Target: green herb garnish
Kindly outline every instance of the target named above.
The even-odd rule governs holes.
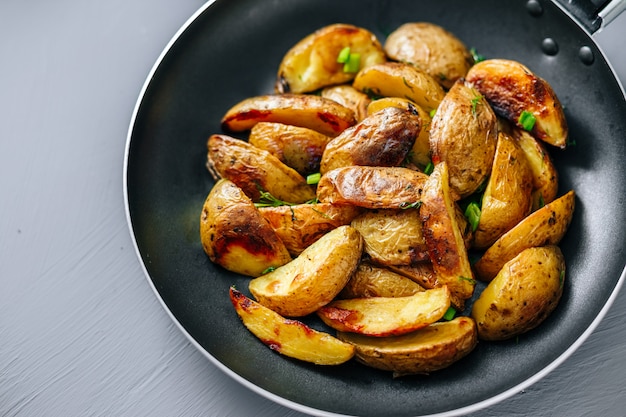
[[[283,201],[275,197],[271,193],[261,190],[260,191],[260,195],[259,202],[253,204],[257,207],[275,207],[287,205],[292,206],[296,204]]]
[[[472,228],[472,231],[475,232],[478,226],[480,219],[481,214],[481,210],[477,202],[472,202],[468,204],[468,205],[465,211],[465,216],[468,220]]]
[[[470,50],[470,54],[471,54],[475,64],[485,60],[485,57],[477,52],[475,48],[471,48]]]
[[[343,70],[343,72],[348,73],[356,73],[359,71],[360,67],[360,58],[361,58],[360,54],[356,53],[350,53],[348,59],[348,61],[344,63]]]
[[[520,124],[524,130],[528,131],[532,131],[535,125],[536,119],[534,115],[530,112],[526,110],[522,111],[518,119],[519,126]]]
[[[454,307],[450,306],[444,314],[442,318],[447,321],[448,321],[452,320],[455,316],[456,314],[456,310]]]
[[[337,57],[337,63],[344,63],[344,64],[349,61],[348,60],[350,55],[350,47],[344,47],[339,53]]]
[[[319,183],[321,177],[321,173],[314,173],[307,176],[306,181],[308,185],[314,185]]]
[[[422,202],[421,201],[417,201],[412,203],[406,202],[404,202],[399,205],[399,208],[404,209],[402,210],[414,208],[418,208],[421,206]]]
[[[476,280],[472,278],[461,276],[458,277],[459,281],[467,281],[473,284],[476,284]]]
[[[273,271],[277,269],[278,268],[274,266],[270,266],[261,272],[261,275],[264,275]]]
[[[433,172],[434,168],[434,165],[431,160],[426,166],[424,169],[424,173],[427,175],[429,175]]]

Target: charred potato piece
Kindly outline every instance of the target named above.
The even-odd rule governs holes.
[[[365,29],[347,24],[333,24],[320,29],[302,39],[286,53],[279,67],[275,89],[277,93],[304,93],[314,91],[326,86],[345,83],[352,80],[356,73],[349,70],[344,70],[344,64],[338,61],[339,54],[344,48],[349,47],[349,52],[355,59],[358,54],[359,68],[363,68],[386,61],[386,57],[380,43],[374,34]]]
[[[271,349],[283,355],[318,365],[337,365],[352,359],[355,349],[351,344],[343,342],[329,334],[312,329],[303,323],[292,319],[288,319],[252,300],[239,291],[231,287],[229,293],[231,302],[245,327]]]
[[[364,239],[364,250],[371,258],[374,263],[385,265],[409,265],[428,259],[428,252],[422,232],[422,225],[418,210],[413,209],[397,210],[388,209],[367,211],[352,220],[351,226],[358,230]]]
[[[317,196],[319,201],[340,204],[350,204],[361,207],[373,209],[384,208],[411,208],[418,204],[421,197],[423,186],[428,176],[420,172],[400,167],[385,167],[349,166],[332,170],[321,177],[317,187]]]
[[[329,326],[339,331],[359,333],[365,335],[380,337],[405,334],[422,328],[441,319],[450,306],[450,293],[446,287],[428,290],[403,297],[377,297],[336,300],[322,307],[317,311],[317,315]]]
[[[488,249],[474,266],[477,277],[488,282],[495,277],[505,264],[527,248],[549,245],[557,245],[566,232],[573,216],[575,205],[575,191],[570,191],[564,195],[539,209],[531,214],[502,236]]]
[[[292,260],[284,244],[267,222],[259,213],[251,200],[231,181],[222,179],[215,184],[204,203],[200,219],[200,236],[203,249],[212,261],[228,270],[245,275],[256,277],[269,267],[275,267],[283,265]]]
[[[394,60],[411,64],[426,72],[441,84],[444,88],[449,89],[457,79],[464,77],[474,62],[472,56],[462,41],[441,26],[426,22],[404,23],[389,35],[384,45],[384,49],[388,57]]]
[[[376,266],[366,263],[361,263],[354,274],[337,297],[342,299],[353,298],[380,297],[398,297],[409,296],[419,292],[425,291],[425,289],[417,283],[405,277],[386,268]]]
[[[343,85],[330,86],[321,90],[321,96],[333,100],[350,109],[354,112],[357,122],[362,121],[368,114],[367,112],[368,106],[371,102],[371,98],[366,94],[356,89],[350,85],[345,84]]]
[[[419,105],[425,110],[429,112],[437,107],[445,95],[443,88],[438,84],[436,80],[425,72],[415,67],[408,64],[393,62],[386,62],[386,63],[374,65],[364,69],[359,72],[353,82],[353,86],[357,89],[366,93],[384,97],[404,97]]]
[[[442,101],[433,118],[430,131],[430,144],[432,161],[435,165],[443,161],[447,161],[451,186],[462,198],[468,196],[475,192],[490,174],[497,141],[497,119],[493,111],[482,95],[459,79],[453,86]]]
[[[497,114],[516,124],[520,128],[524,128],[519,117],[525,118],[527,114],[531,114],[535,121],[527,126],[535,137],[551,145],[561,148],[565,148],[567,144],[568,128],[562,106],[554,91],[548,82],[532,73],[529,68],[516,61],[501,59],[489,59],[472,66],[465,79],[485,96]]]
[[[525,154],[515,140],[506,133],[500,132],[492,169],[482,200],[481,213],[479,223],[474,235],[474,247],[482,249],[491,245],[502,235],[513,227],[530,213],[531,207],[531,196],[533,184],[533,176]]]
[[[320,164],[320,171],[323,174],[335,168],[353,165],[378,166],[399,166],[406,158],[420,131],[420,118],[414,113],[396,108],[388,107],[366,118],[356,125],[345,130],[341,134],[330,141],[324,151]]]
[[[317,204],[303,204],[291,206],[265,207],[259,207],[259,212],[276,232],[279,237],[293,256],[297,256],[305,249],[331,230],[343,225],[348,225],[363,210],[350,205],[338,205],[325,203]]]
[[[258,302],[284,316],[291,317],[305,316],[312,313],[328,303],[336,297],[348,281],[358,265],[362,251],[362,239],[359,232],[349,226],[341,226],[327,233],[306,249],[296,258],[290,262],[266,274],[254,279],[249,282],[249,290]]]
[[[328,143],[332,138],[310,129],[281,123],[261,122],[253,126],[249,134],[248,142],[258,148],[266,150],[271,153],[288,166],[296,170],[299,174],[306,176],[312,173],[319,172],[319,166],[324,149]]]
[[[483,340],[503,340],[511,338],[533,329],[543,322],[556,307],[562,295],[566,267],[563,255],[557,246],[546,246],[525,249],[514,258],[506,263],[497,275],[489,284],[474,303],[471,314],[477,323],[479,338]]]
[[[429,136],[431,120],[430,114],[416,104],[407,99],[398,97],[384,97],[373,101],[368,105],[367,112],[369,116],[387,107],[395,107],[409,111],[417,114],[420,119],[420,131],[408,156],[409,161],[422,168],[426,167],[430,162],[430,151]]]
[[[230,108],[222,118],[221,125],[225,131],[234,132],[241,132],[249,130],[258,122],[275,122],[309,128],[331,137],[336,136],[348,127],[356,123],[354,112],[332,100],[315,95],[293,94],[282,94],[280,95],[263,95],[245,99]]]
[[[461,312],[464,308],[464,301],[472,296],[475,285],[464,239],[456,219],[456,208],[449,189],[448,171],[446,161],[435,166],[432,173],[424,186],[420,215],[423,222],[423,233],[434,270],[436,274],[437,286],[448,286],[453,296],[454,307]]]
[[[558,172],[545,146],[526,131],[519,129],[513,129],[513,134],[525,155],[531,169],[533,180],[532,205],[533,212],[544,205],[553,201],[558,196]]]
[[[469,354],[475,347],[478,341],[475,321],[469,317],[458,317],[450,321],[434,323],[426,327],[406,335],[385,337],[372,337],[353,333],[339,332],[336,336],[341,340],[353,344],[356,349],[356,359],[363,364],[374,368],[393,372],[395,376],[430,373],[447,367]]]
[[[292,203],[303,203],[315,198],[315,190],[307,184],[306,179],[268,152],[255,147],[244,141],[225,135],[211,135],[207,143],[208,152],[207,157],[207,169],[211,172],[215,179],[224,178],[231,180],[236,184],[256,203],[260,200],[262,191],[268,192],[277,199]]]

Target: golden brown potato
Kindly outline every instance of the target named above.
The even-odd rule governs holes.
[[[398,297],[409,296],[419,292],[425,291],[425,289],[417,283],[409,279],[386,268],[379,267],[366,263],[360,263],[354,274],[337,297],[342,299],[353,298],[378,297]]]
[[[517,256],[506,263],[497,275],[489,284],[474,303],[471,314],[477,323],[479,338],[485,340],[505,340],[526,332],[536,327],[545,320],[557,305],[562,295],[565,272],[565,260],[559,248],[555,246],[551,246],[529,248],[522,251]]]
[[[414,113],[416,112],[420,119],[420,132],[416,139],[414,144],[408,156],[409,161],[419,167],[424,168],[431,162],[430,157],[430,151],[429,136],[431,120],[430,114],[416,104],[405,98],[397,97],[384,97],[373,101],[368,105],[367,110],[369,116],[387,107],[397,107]]]
[[[410,265],[420,261],[428,260],[428,252],[422,232],[422,224],[418,210],[410,208],[408,209],[384,209],[367,211],[352,219],[351,226],[358,230],[364,240],[364,250],[375,263],[385,265]]]
[[[231,181],[223,179],[217,182],[207,197],[203,206],[200,219],[200,236],[203,249],[212,261],[228,270],[245,275],[256,277],[269,267],[276,267],[286,264],[291,258],[284,244],[267,222],[259,213],[251,200]]]
[[[572,190],[550,203],[535,211],[502,236],[488,249],[474,266],[477,277],[486,281],[492,280],[505,264],[525,249],[533,247],[558,244],[567,230],[573,216],[575,205],[575,192]]]
[[[474,235],[474,247],[482,249],[492,245],[499,237],[513,227],[530,213],[531,207],[531,196],[533,184],[533,179],[531,169],[523,151],[514,139],[504,132],[500,132],[492,169],[482,200],[481,213],[479,223]]]
[[[392,271],[410,279],[426,289],[436,288],[438,283],[436,274],[434,272],[432,263],[430,261],[426,262],[422,262],[410,265],[393,265],[385,266]],[[457,304],[453,299],[451,304]]]
[[[321,158],[324,150],[327,144],[332,138],[310,129],[296,126],[279,123],[265,122],[260,122],[252,127],[248,140],[248,142],[258,148],[266,150],[275,156],[288,166],[294,169],[303,176],[318,172]]]
[[[436,80],[425,72],[408,64],[393,62],[386,62],[386,63],[374,65],[364,69],[359,72],[353,82],[353,86],[357,89],[366,93],[384,97],[404,97],[419,105],[425,110],[429,112],[437,107],[446,93]]]
[[[430,143],[432,160],[435,165],[443,161],[447,161],[450,178],[450,185],[462,198],[470,195],[475,192],[490,174],[497,141],[497,119],[492,109],[480,93],[459,80],[453,86],[443,99],[433,118],[430,131]]]
[[[275,312],[250,299],[240,292],[231,287],[229,292],[230,300],[243,323],[252,333],[271,349],[286,356],[320,365],[337,365],[352,359],[355,349],[351,344],[343,342],[327,333],[315,330],[298,321],[291,319],[286,319]]]
[[[389,58],[413,65],[428,73],[445,88],[450,88],[456,80],[466,75],[467,72],[474,62],[472,56],[462,41],[441,26],[426,22],[404,23],[389,35],[384,45],[384,49]]]
[[[298,172],[284,164],[277,158],[268,152],[255,147],[244,141],[225,135],[219,135],[215,134],[210,137],[207,143],[208,152],[207,157],[207,168],[215,179],[224,178],[231,180],[238,186],[255,202],[260,201],[262,191],[268,192],[274,197],[285,202],[296,203],[303,203],[315,198],[315,191]]]
[[[331,170],[321,177],[317,187],[317,196],[319,201],[340,204],[350,204],[361,207],[373,209],[386,208],[410,208],[419,204],[424,184],[428,176],[420,172],[408,168],[396,167],[349,166]]]
[[[275,122],[309,128],[331,137],[335,136],[356,123],[354,112],[332,100],[315,95],[293,94],[282,94],[280,95],[263,95],[245,99],[230,108],[223,117],[221,121],[222,128],[226,131],[239,132],[250,130],[257,122]]]
[[[362,251],[362,238],[357,231],[349,226],[340,226],[327,233],[306,249],[296,258],[290,262],[266,274],[254,279],[249,282],[249,290],[258,302],[282,315],[289,317],[305,316],[312,313],[329,302],[338,295],[356,269],[360,260]]]
[[[301,204],[292,206],[264,207],[259,207],[259,212],[266,219],[293,256],[299,255],[302,251],[328,232],[339,226],[348,225],[362,210],[354,206],[348,205],[338,205],[327,203]]]
[[[353,165],[376,166],[400,166],[406,158],[420,131],[420,118],[414,113],[396,108],[388,107],[366,118],[356,125],[345,130],[326,145],[320,164],[320,172],[323,174],[335,168]]]
[[[469,71],[466,78],[470,84],[485,96],[497,114],[516,124],[519,128],[525,128],[520,121],[523,112],[529,112],[528,117],[535,120],[526,127],[537,138],[556,147],[565,148],[567,144],[568,127],[561,104],[548,82],[532,73],[527,67],[516,61],[503,59],[489,59],[476,64]]]
[[[453,297],[453,305],[461,312],[464,308],[464,301],[472,296],[475,285],[464,239],[456,219],[456,208],[450,194],[447,163],[441,161],[435,168],[424,186],[420,213],[423,223],[423,233],[436,276],[437,286],[448,286]]]
[[[399,336],[381,337],[372,337],[353,333],[339,332],[336,336],[341,340],[353,344],[356,349],[356,358],[359,362],[377,369],[394,372],[394,376],[428,373],[448,367],[471,352],[477,344],[477,334],[475,321],[469,317],[458,317],[450,321],[434,323],[426,327],[411,333]]]
[[[520,147],[524,153],[531,169],[533,178],[532,209],[533,211],[553,201],[558,196],[558,172],[552,160],[548,151],[544,145],[527,132],[516,127],[513,131],[513,135],[517,140]]]
[[[357,122],[362,121],[368,114],[367,109],[372,99],[366,94],[347,84],[339,85],[326,87],[321,90],[321,96],[327,98],[331,99],[348,108],[354,112]]]
[[[322,307],[317,311],[317,315],[329,326],[339,331],[350,332],[379,337],[405,334],[422,328],[441,319],[450,306],[450,293],[447,287],[427,290],[403,297],[376,297],[336,300]]]
[[[344,64],[337,61],[339,54],[345,47],[349,47],[350,55],[358,56],[359,63],[356,70],[386,61],[386,57],[380,43],[374,34],[365,29],[346,24],[333,24],[318,30],[302,39],[286,53],[279,67],[275,89],[279,93],[302,93],[314,91],[326,86],[345,83],[354,78],[356,71],[344,70]]]

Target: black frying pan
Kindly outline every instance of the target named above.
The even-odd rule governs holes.
[[[568,357],[598,323],[624,279],[626,221],[624,160],[626,156],[626,104],[622,89],[588,32],[598,28],[595,9],[579,5],[575,11],[585,30],[552,2],[485,0],[462,1],[316,0],[219,0],[202,8],[174,39],[159,60],[144,87],[129,132],[125,178],[128,216],[138,252],[152,286],[171,316],[202,352],[226,373],[265,396],[300,411],[330,415],[405,416],[441,413],[449,415],[476,410],[507,397],[536,381]],[[199,243],[198,222],[202,204],[213,183],[204,167],[206,138],[220,131],[220,118],[231,105],[245,98],[271,92],[278,63],[285,52],[298,40],[321,26],[341,21],[370,29],[383,40],[390,31],[407,21],[429,21],[447,28],[486,57],[517,59],[550,82],[565,107],[574,147],[552,152],[561,175],[561,193],[574,188],[578,194],[576,214],[562,245],[569,269],[564,295],[555,313],[539,328],[509,343],[481,343],[468,357],[449,368],[431,375],[392,379],[390,375],[352,362],[338,367],[322,368],[285,358],[269,350],[241,325],[227,297],[231,284],[246,290],[248,280],[210,264]]]

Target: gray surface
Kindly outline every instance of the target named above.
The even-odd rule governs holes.
[[[132,110],[145,78],[164,46],[191,14],[204,3],[199,0],[145,0],[96,2],[92,0],[22,1],[0,1],[0,196],[0,416],[301,416],[242,387],[210,363],[176,328],[157,300],[144,277],[127,229],[123,203],[122,178],[124,147]],[[625,411],[626,291],[622,290],[600,326],[564,364],[523,392],[474,415],[485,416],[623,416]],[[597,37],[625,84],[626,80],[626,56],[621,52],[626,34],[626,15],[622,16]]]

